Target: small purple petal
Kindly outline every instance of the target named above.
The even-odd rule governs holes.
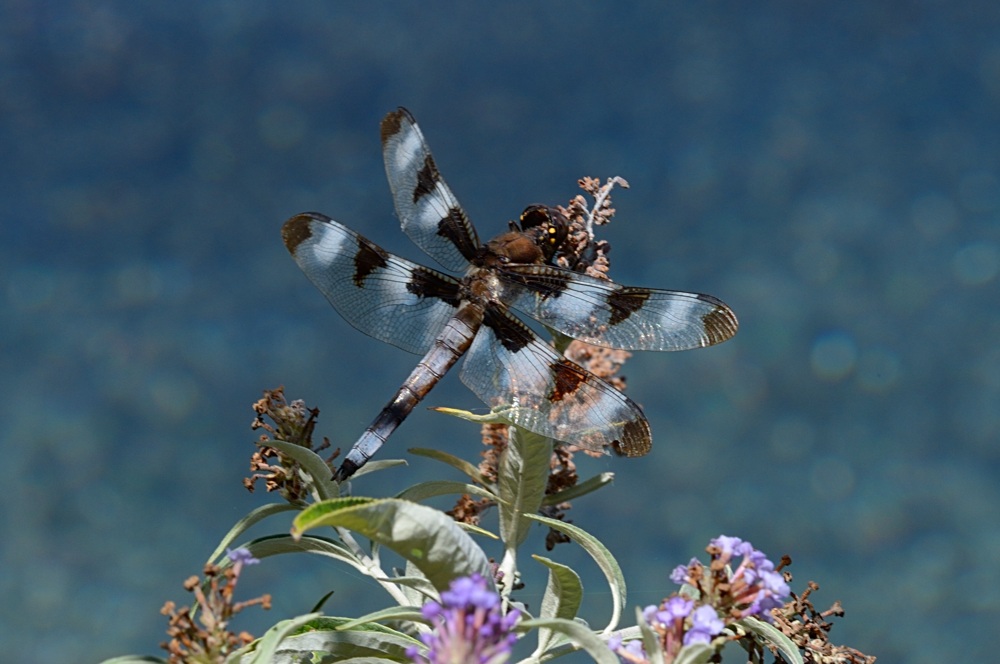
[[[721,633],[725,625],[718,615],[715,609],[711,606],[703,605],[694,610],[691,615],[692,625],[690,631],[696,631],[703,632],[712,637]]]
[[[692,626],[685,634],[683,640],[683,645],[689,645],[697,643],[707,644],[711,642],[714,637],[721,633],[724,626],[721,620],[719,620],[715,614],[715,610],[707,606],[703,606],[698,609],[708,609],[711,613],[715,622],[707,622],[701,623],[696,620],[693,622]]]
[[[667,619],[662,621],[666,623],[674,619],[684,619],[690,615],[694,606],[694,601],[679,596],[675,596],[670,598],[664,603],[663,608],[659,613],[666,614]]]
[[[710,544],[717,547],[722,550],[723,555],[727,555],[731,556],[734,552],[743,542],[740,538],[721,535],[718,537],[710,540]]]
[[[781,573],[770,571],[765,571],[760,574],[762,587],[771,593],[779,599],[783,600],[790,594],[790,588]]]
[[[671,581],[679,585],[682,585],[687,582],[689,573],[688,571],[692,566],[696,566],[700,567],[702,564],[698,559],[693,557],[687,565],[679,565],[671,572],[670,577]]]
[[[455,578],[447,590],[441,593],[441,602],[427,602],[421,609],[423,615],[432,622],[433,632],[420,634],[420,639],[427,647],[426,655],[408,654],[414,662],[421,664],[446,664],[457,661],[481,664],[498,664],[507,660],[517,637],[512,631],[521,614],[513,608],[505,616],[501,612],[501,600],[485,578],[479,575]]]
[[[240,563],[244,565],[251,565],[259,563],[261,561],[253,556],[248,549],[244,547],[239,547],[236,549],[226,549],[226,554],[229,559],[234,565]]]
[[[651,623],[655,618],[658,608],[656,605],[649,605],[643,609],[643,618],[647,623]]]

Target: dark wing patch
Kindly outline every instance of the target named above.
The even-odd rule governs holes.
[[[549,368],[553,375],[553,385],[548,397],[553,402],[562,401],[572,396],[587,380],[589,374],[576,364],[568,361],[561,361],[551,365]]]
[[[413,353],[424,354],[434,343],[436,337],[456,311],[460,284],[454,278],[395,256],[330,218],[317,213],[305,213],[292,218],[284,226],[282,231],[285,243],[297,264],[346,321],[365,334]]]
[[[457,308],[459,304],[458,292],[453,279],[444,279],[442,274],[418,265],[413,271],[411,279],[406,285],[408,291],[421,298],[438,298]]]
[[[388,253],[361,236],[358,236],[358,242],[357,251],[354,259],[355,269],[353,281],[358,288],[363,288],[367,277],[379,269],[384,269],[387,265]]]
[[[611,292],[608,297],[608,304],[610,312],[609,325],[614,326],[620,324],[630,316],[642,309],[649,299],[651,294],[648,289],[624,287],[619,290]]]
[[[535,336],[531,330],[519,320],[500,311],[493,307],[485,309],[484,324],[491,330],[493,335],[507,352],[516,353],[535,340]]]

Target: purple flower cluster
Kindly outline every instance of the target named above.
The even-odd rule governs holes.
[[[460,577],[451,582],[449,590],[441,593],[441,602],[429,602],[422,607],[422,614],[435,626],[432,632],[421,635],[421,640],[427,648],[426,654],[421,654],[416,646],[408,649],[406,655],[418,664],[500,664],[507,661],[517,636],[511,632],[520,615],[515,608],[503,616],[500,597],[489,586],[482,576],[475,574],[468,577]]]
[[[708,549],[712,557],[710,566],[706,568],[697,558],[692,558],[688,565],[675,568],[669,577],[676,583],[691,586],[696,592],[693,599],[675,593],[658,605],[648,606],[643,613],[644,620],[657,635],[664,654],[665,662],[673,662],[682,647],[698,644],[708,645],[722,633],[727,624],[748,616],[756,616],[773,623],[772,609],[783,605],[789,593],[787,584],[772,562],[749,543],[734,537],[721,536],[712,540]],[[609,641],[608,645],[622,661],[631,664],[645,664],[649,660],[639,639],[624,643],[619,638]],[[743,557],[739,565],[728,574],[733,557]]]
[[[732,567],[732,559],[737,556],[743,558],[728,577],[729,588],[726,597],[721,597],[725,606],[716,606],[720,609],[735,608],[737,618],[755,616],[768,622],[773,622],[772,609],[781,607],[787,599],[790,590],[782,574],[775,569],[775,565],[760,551],[755,549],[750,543],[735,537],[721,536],[710,541],[710,550],[713,550],[711,570],[722,570],[727,566]],[[688,565],[676,567],[669,578],[676,583],[699,587],[698,580],[705,575],[701,562],[694,557]]]

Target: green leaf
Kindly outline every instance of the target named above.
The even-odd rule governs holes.
[[[715,653],[715,648],[707,644],[692,644],[694,645],[683,646],[677,654],[672,664],[706,664]]]
[[[266,662],[277,664],[298,664],[303,661],[324,662],[410,662],[404,653],[408,647],[422,645],[420,641],[397,631],[376,623],[368,623],[349,629],[343,629],[350,621],[343,618],[323,617],[306,624],[308,630],[289,636],[282,641],[272,660],[261,660],[259,664]],[[318,655],[309,659],[314,653]]]
[[[378,459],[366,463],[351,476],[351,479],[357,478],[373,472],[377,472],[391,468],[408,465],[407,461],[403,459]]]
[[[557,618],[567,620],[575,620],[583,595],[583,588],[579,576],[571,568],[541,556],[533,555],[534,559],[546,566],[549,570],[547,585],[541,601],[539,618]],[[536,653],[541,654],[557,644],[554,639],[554,633],[549,628],[540,628]]]
[[[440,461],[455,468],[467,476],[474,482],[485,484],[486,482],[479,470],[476,466],[460,458],[445,452],[439,450],[424,448],[408,448],[408,452],[415,455]]]
[[[520,632],[536,628],[540,629],[544,628],[564,635],[569,642],[573,650],[583,650],[598,664],[620,664],[618,657],[607,646],[604,640],[583,624],[575,621],[557,618],[538,618],[519,622],[515,629]],[[541,656],[543,660],[558,656],[559,653],[551,652]],[[566,649],[566,645],[560,649]]]
[[[242,664],[270,664],[277,661],[274,656],[279,646],[285,637],[304,625],[319,617],[319,614],[305,614],[305,615],[279,622],[265,633],[261,638],[249,645],[246,649],[242,649],[227,659],[227,663],[232,662],[238,662]]]
[[[534,514],[540,507],[549,476],[553,439],[511,425],[509,429],[509,443],[501,454],[498,470],[499,518],[500,535],[508,550],[514,550],[527,538],[531,524],[524,515]]]
[[[290,535],[282,534],[260,537],[244,545],[255,558],[261,559],[279,554],[308,552],[323,555],[349,564],[360,569],[365,569],[353,552],[341,543],[325,538],[317,536],[304,536],[298,539]]]
[[[159,664],[167,664],[167,660],[158,657],[133,655],[128,655],[126,656],[120,656],[105,660],[99,664],[148,664],[152,663]]]
[[[272,503],[256,508],[244,517],[233,526],[210,556],[207,562],[212,563],[222,556],[224,551],[244,532],[257,523],[270,516],[288,511],[299,510],[299,507],[286,503]]]
[[[597,490],[612,483],[614,479],[614,472],[604,472],[583,482],[577,484],[562,490],[554,494],[548,494],[543,497],[542,504],[546,506],[556,505],[560,503],[570,501]]]
[[[372,499],[353,498],[328,500],[311,505],[302,511],[293,522],[292,537],[299,537],[306,531],[322,526],[341,527],[355,531],[392,550],[415,565],[427,578],[438,591],[446,590],[450,581],[458,576],[478,573],[488,580],[492,578],[490,564],[485,554],[465,532],[449,517],[442,512],[426,506],[397,499]]]
[[[537,515],[528,515],[528,517],[565,534],[580,545],[595,561],[604,574],[610,587],[613,606],[611,619],[605,628],[603,633],[609,633],[614,630],[620,621],[622,609],[626,599],[626,584],[620,567],[610,551],[597,539],[582,529],[566,522]]]
[[[494,493],[477,485],[463,482],[449,481],[428,481],[411,486],[398,494],[395,498],[417,502],[441,495],[460,495],[464,494],[475,495],[495,502],[499,499]]]
[[[420,607],[414,606],[392,606],[348,621],[337,627],[338,631],[349,630],[370,623],[378,623],[386,621],[396,621],[401,620],[425,623],[428,621],[422,615]]]
[[[748,617],[734,623],[753,635],[758,641],[775,646],[789,664],[803,664],[803,657],[797,645],[782,632],[771,624],[754,617]]]
[[[332,472],[327,464],[318,454],[304,446],[284,441],[272,440],[263,445],[280,451],[284,455],[299,463],[301,467],[311,478],[311,485],[320,501],[337,497],[339,493],[338,484],[332,480]]]

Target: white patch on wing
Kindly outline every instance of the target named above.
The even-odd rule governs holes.
[[[422,138],[412,125],[407,124],[402,126],[400,132],[393,139],[396,143],[393,167],[396,173],[403,173],[410,170],[421,168],[422,164],[417,165],[413,163],[422,158],[424,153]]]
[[[708,310],[709,304],[693,296],[685,298],[676,297],[663,301],[662,310],[662,325],[672,328],[689,325],[692,319],[699,319]]]
[[[311,250],[311,256],[302,256],[302,260],[308,260],[320,266],[328,265],[344,253],[344,245],[349,237],[331,224],[326,223],[310,222],[311,237],[307,244]]]
[[[607,321],[606,313],[595,308],[591,302],[595,296],[595,289],[586,284],[571,279],[562,291],[549,297],[542,306],[542,310],[547,318],[551,317],[569,321],[586,320],[591,316],[597,316],[599,324]],[[602,297],[604,293],[596,293],[596,297]]]

